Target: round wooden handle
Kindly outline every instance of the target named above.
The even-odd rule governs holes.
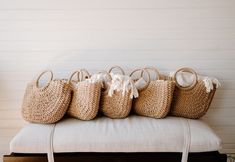
[[[147,81],[145,85],[145,86],[138,90],[141,91],[145,90],[148,86],[150,82],[151,81],[149,72],[145,69],[137,69],[133,71],[132,71],[130,75],[130,77],[135,73],[139,71],[141,71],[141,77],[142,77],[144,72],[145,73],[147,74]]]
[[[154,71],[156,75],[155,81],[156,80],[161,80],[162,78],[161,74],[158,70],[157,68],[153,67],[145,67],[144,69],[148,71],[149,70]],[[141,77],[143,76],[143,72],[142,70]]]
[[[80,79],[82,81],[85,79],[89,79],[91,76],[87,70],[85,69],[81,69],[80,71],[82,76]],[[86,77],[84,78],[83,79],[84,76]],[[86,75],[84,75],[84,74],[85,74]]]
[[[115,69],[117,69],[122,73],[120,74],[125,75],[125,73],[123,69],[119,66],[114,66],[110,68],[108,72],[110,73],[111,72]]]
[[[39,88],[39,81],[42,76],[47,73],[50,73],[50,80],[47,81],[46,85],[50,84],[50,83],[53,79],[53,72],[50,70],[46,70],[42,72],[38,77],[36,81],[36,87]]]
[[[78,79],[77,77],[79,83],[83,77],[83,75],[81,71],[82,70],[76,70],[76,71],[72,73],[70,77],[69,76],[68,84],[72,81],[72,77],[73,78],[76,73],[77,75]],[[81,78],[80,76],[81,74]]]
[[[196,72],[192,69],[187,67],[183,67],[185,68],[181,68],[177,70],[174,74],[173,79],[175,82],[177,87],[183,90],[186,90],[194,88],[195,84],[196,85],[198,81],[198,76]],[[176,78],[178,72],[187,72],[193,74],[195,76],[193,81],[191,85],[184,87],[179,84],[177,80],[177,76]]]

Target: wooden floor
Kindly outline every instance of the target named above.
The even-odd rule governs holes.
[[[80,162],[78,161],[85,162],[138,162],[180,162],[181,160],[181,153],[56,153],[54,154],[55,158],[55,162]],[[226,162],[228,157],[224,154],[220,154],[217,152],[206,152],[204,153],[190,153],[188,162]],[[47,158],[46,154],[17,154],[13,153],[10,155],[5,155],[4,158],[3,162],[47,162]]]

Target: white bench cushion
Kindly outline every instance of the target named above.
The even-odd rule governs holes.
[[[191,133],[190,135],[191,139],[190,152],[198,152],[215,151],[221,149],[221,140],[206,124],[199,120],[193,120],[176,117],[168,117],[164,119],[156,119],[132,115],[125,119],[110,119],[102,116],[91,121],[83,121],[71,118],[65,119],[56,124],[54,132],[53,143],[54,152],[181,152],[186,138],[184,133],[183,122],[188,121]],[[11,152],[20,153],[47,153],[50,142],[50,133],[52,125],[33,124],[31,123],[24,127],[13,139],[10,144],[10,148]]]

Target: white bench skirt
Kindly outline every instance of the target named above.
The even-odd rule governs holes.
[[[31,123],[25,126],[12,140],[10,144],[10,151],[16,153],[47,153],[52,150],[57,153],[63,152],[185,152],[199,152],[216,151],[221,148],[221,139],[215,134],[213,130],[200,120],[194,120],[176,117],[168,117],[164,119],[156,119],[132,115],[125,119],[111,119],[104,117],[100,117],[90,121],[83,121],[71,118],[64,119],[55,125],[51,124],[33,124]]]

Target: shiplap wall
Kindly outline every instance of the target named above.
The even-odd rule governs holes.
[[[0,154],[9,153],[9,141],[25,123],[21,118],[20,108],[26,83],[33,79],[43,69],[53,69],[56,76],[68,77],[70,73],[78,68],[86,68],[92,72],[99,70],[106,69],[112,65],[120,65],[128,70],[149,65],[156,66],[163,72],[173,71],[182,66],[189,66],[196,69],[199,73],[216,77],[222,82],[222,87],[217,92],[208,114],[203,119],[211,125],[223,140],[223,152],[235,152],[235,53],[235,0],[229,0],[107,0],[0,0]]]

